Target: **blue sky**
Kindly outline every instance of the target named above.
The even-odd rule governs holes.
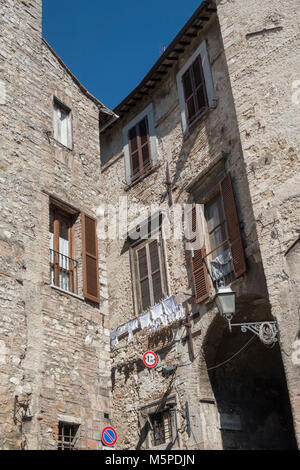
[[[161,53],[162,46],[169,44],[200,4],[201,0],[157,0],[146,1],[140,0],[115,1],[93,0],[43,0],[43,36],[76,76],[89,91],[107,106],[112,109],[126,97],[144,77],[159,57]]]

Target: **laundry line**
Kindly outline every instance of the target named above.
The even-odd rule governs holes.
[[[137,317],[121,325],[110,332],[110,340],[112,349],[119,343],[119,337],[128,332],[128,340],[129,342],[133,340],[133,332],[139,329],[143,330],[148,327],[150,332],[158,332],[162,326],[166,326],[173,323],[177,320],[184,318],[184,310],[182,304],[176,305],[175,296],[171,295],[154,306],[143,312]]]

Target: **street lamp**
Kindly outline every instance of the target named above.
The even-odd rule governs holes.
[[[224,287],[226,286],[220,286],[217,291],[215,298],[215,302],[218,308],[219,312],[228,322],[230,331],[231,331],[231,321],[235,312],[235,301],[236,293],[232,290],[230,286]]]

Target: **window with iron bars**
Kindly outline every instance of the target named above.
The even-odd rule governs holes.
[[[78,262],[73,258],[74,248],[74,223],[73,216],[54,206],[51,206],[50,213],[50,280],[51,284],[65,291],[78,294]]]
[[[171,413],[170,409],[151,415],[150,418],[152,426],[152,446],[157,446],[165,444],[171,441],[173,437],[172,428]]]
[[[58,450],[77,450],[77,446],[79,439],[79,425],[71,424],[69,423],[59,422],[58,437]]]

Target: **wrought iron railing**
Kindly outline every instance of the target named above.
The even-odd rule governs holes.
[[[50,249],[50,280],[51,284],[61,289],[71,293],[78,294],[78,261],[75,260],[65,255],[54,250]]]

